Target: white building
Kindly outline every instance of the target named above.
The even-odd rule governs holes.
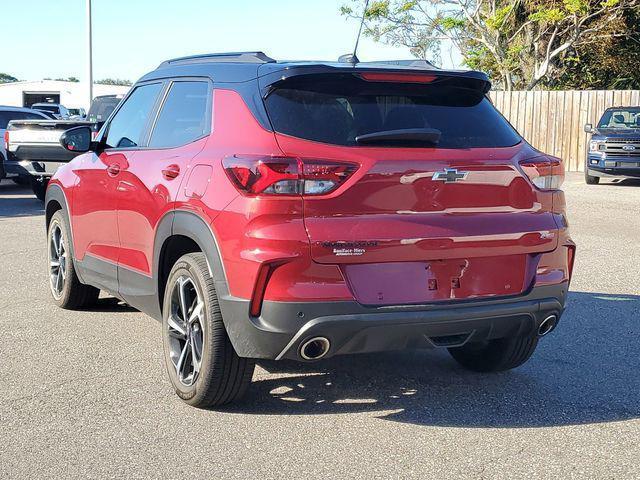
[[[88,111],[89,105],[87,94],[87,87],[84,83],[48,80],[40,81],[25,81],[0,84],[0,105],[28,107],[37,102],[44,102],[59,103],[68,108],[83,108]],[[93,96],[116,94],[126,94],[131,87],[97,84],[93,84]]]

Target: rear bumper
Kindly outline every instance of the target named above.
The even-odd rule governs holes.
[[[53,162],[49,161],[45,162],[25,160],[20,161],[12,159],[8,159],[4,165],[7,174],[11,175],[28,176],[47,178],[53,176],[59,167],[68,162]]]
[[[554,314],[560,317],[564,309],[568,286],[564,283],[534,288],[527,294],[516,297],[462,301],[415,306],[366,307],[350,301],[293,303],[285,302],[264,302],[260,318],[249,317],[249,301],[221,295],[220,302],[226,327],[234,347],[241,357],[279,359],[283,358],[301,360],[300,347],[307,339],[319,336],[326,337],[331,345],[327,357],[335,355],[393,350],[458,346],[469,341],[477,341],[524,334],[533,334],[539,325],[547,316]]]

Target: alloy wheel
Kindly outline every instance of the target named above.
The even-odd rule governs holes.
[[[184,275],[177,278],[171,292],[171,303],[167,325],[169,355],[177,377],[183,385],[190,386],[194,384],[198,376],[202,362],[204,335],[204,304],[200,294],[193,281],[190,277]]]
[[[64,235],[61,226],[55,223],[50,238],[49,252],[50,270],[50,284],[52,292],[56,299],[60,298],[64,289],[67,271],[67,253],[64,244]]]

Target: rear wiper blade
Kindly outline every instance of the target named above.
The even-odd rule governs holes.
[[[389,130],[360,135],[355,138],[355,141],[360,144],[394,142],[406,141],[411,142],[421,142],[433,144],[438,144],[441,136],[441,131],[433,128],[414,128],[412,129]]]

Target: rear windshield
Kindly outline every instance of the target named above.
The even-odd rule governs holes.
[[[9,121],[14,120],[43,120],[43,116],[33,113],[21,111],[0,111],[0,129],[6,129]]]
[[[336,145],[355,146],[361,144],[355,139],[363,135],[381,132],[414,129],[435,129],[440,138],[435,142],[439,148],[468,148],[513,146],[521,141],[520,137],[477,87],[463,80],[453,78],[437,80],[431,83],[417,84],[366,81],[352,74],[330,74],[293,77],[279,83],[265,99],[265,105],[275,131],[296,137]],[[388,141],[382,140],[366,144],[372,146],[417,147],[434,146],[433,138],[425,143],[410,137],[403,141],[402,136]]]
[[[48,112],[58,113],[60,109],[59,108],[58,106],[50,105],[34,105],[33,108],[39,110],[50,111]]]
[[[97,98],[92,102],[91,106],[87,115],[87,120],[94,122],[103,122],[107,120],[107,119],[121,100],[121,98],[113,97],[107,97],[105,98]]]

